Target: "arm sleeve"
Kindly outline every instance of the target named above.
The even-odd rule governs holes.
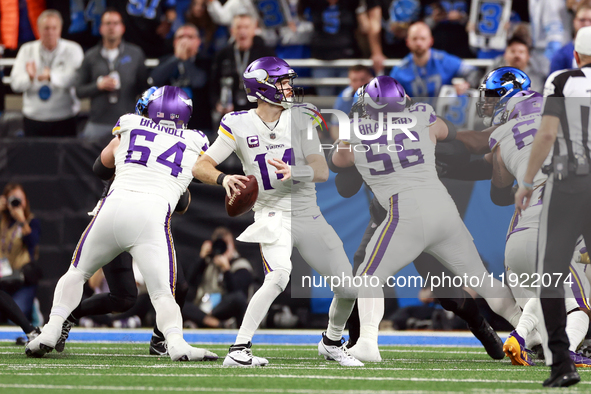
[[[236,144],[235,140],[232,140],[220,133],[217,138],[214,142],[207,150],[206,154],[212,158],[218,165],[224,161],[228,157],[236,150]]]
[[[93,171],[100,179],[104,180],[108,180],[112,178],[115,174],[115,168],[109,168],[105,166],[102,162],[100,153],[93,166]]]
[[[445,175],[445,178],[469,181],[484,180],[491,180],[493,166],[489,163],[482,156],[482,158],[469,162],[468,165],[457,165],[449,166]]]
[[[490,194],[491,199],[494,204],[500,206],[509,206],[515,203],[515,199],[514,195],[513,184],[503,188],[499,188],[495,186],[495,185],[491,183],[491,187]]]
[[[361,188],[363,184],[363,179],[361,175],[355,166],[347,168],[337,174],[335,178],[335,183],[338,192],[341,196],[345,198],[349,198],[355,195]]]

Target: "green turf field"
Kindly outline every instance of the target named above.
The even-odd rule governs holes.
[[[399,393],[464,392],[477,393],[494,392],[533,393],[542,391],[541,381],[548,376],[549,368],[512,366],[508,359],[494,362],[479,348],[382,346],[384,362],[360,368],[345,368],[319,358],[313,346],[274,345],[256,346],[256,354],[268,358],[270,363],[267,367],[247,368],[222,368],[221,361],[209,362],[174,363],[167,358],[147,355],[148,344],[94,343],[69,343],[63,354],[53,352],[40,359],[26,358],[23,348],[3,341],[0,345],[0,393],[60,392],[99,392],[136,393],[140,391],[161,392],[294,393]],[[591,370],[579,369],[583,382],[568,389],[559,389],[560,393],[575,392],[591,392]],[[228,347],[217,345],[206,345],[208,349],[215,351],[223,357]]]

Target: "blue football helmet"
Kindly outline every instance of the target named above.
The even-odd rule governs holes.
[[[158,90],[158,87],[154,86],[152,86],[145,91],[138,100],[135,107],[135,114],[140,115],[146,115],[146,108],[149,101],[150,96],[157,90]]]
[[[500,67],[489,72],[480,86],[480,99],[476,104],[478,116],[484,118],[485,125],[489,126],[502,123],[502,114],[504,113],[506,105],[510,98],[519,92],[530,90],[531,86],[531,81],[527,74],[517,68],[511,67]]]

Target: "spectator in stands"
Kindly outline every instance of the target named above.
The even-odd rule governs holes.
[[[27,42],[35,40],[39,38],[38,19],[41,14],[46,8],[45,0],[2,0],[0,3],[0,42],[9,52],[16,51],[18,47]]]
[[[550,74],[556,71],[565,69],[576,68],[578,67],[574,58],[574,39],[561,48],[553,57],[550,67]],[[578,31],[581,27],[591,26],[591,1],[587,0],[579,3],[573,20],[573,30],[575,39]]]
[[[199,261],[188,270],[187,279],[190,287],[187,301],[183,310],[183,319],[193,321],[201,327],[223,327],[226,320],[235,318],[236,326],[240,326],[245,313],[253,279],[253,270],[249,261],[239,255],[235,247],[234,238],[230,230],[224,227],[218,227],[214,231],[210,240],[205,241],[201,248]]]
[[[38,246],[40,235],[40,223],[31,212],[29,201],[22,185],[15,183],[10,183],[5,186],[0,201],[0,289],[10,294],[30,322],[32,320],[33,302],[36,295],[37,284],[42,273],[36,264],[38,254]]]
[[[333,107],[347,114],[349,113],[354,102],[353,98],[357,90],[362,86],[368,83],[374,77],[370,68],[362,65],[356,65],[348,68],[348,76],[350,83],[339,95],[336,100]],[[330,135],[332,139],[331,141],[338,139],[338,122],[336,121],[336,117],[333,117],[333,121],[331,122]]]
[[[471,58],[475,56],[470,49],[468,35],[466,28],[468,17],[469,2],[465,0],[461,1],[446,2],[442,1],[431,5],[432,12],[429,19],[434,24],[431,26],[434,39],[433,47],[447,52],[461,58]]]
[[[545,75],[548,75],[550,68],[550,62],[559,49],[569,41],[571,37],[571,22],[568,14],[565,0],[529,0],[529,11],[532,31],[533,47],[531,53],[532,61],[532,65],[536,67],[536,71]]]
[[[224,26],[218,26],[211,17],[207,9],[208,0],[192,0],[191,3],[186,12],[185,18],[186,22],[195,25],[199,32],[201,40],[201,44],[199,52],[201,56],[208,57],[208,58],[213,57],[215,53],[223,48],[227,43],[229,36],[228,29]]]
[[[103,41],[89,50],[85,55],[83,63],[77,72],[76,93],[79,98],[91,98],[91,105],[89,119],[81,135],[83,138],[92,139],[106,138],[111,136],[111,131],[120,116],[133,110],[135,106],[137,96],[147,88],[147,78],[148,74],[145,65],[145,57],[143,51],[137,46],[122,40],[125,29],[121,14],[115,9],[111,8],[104,11],[101,20],[100,33]]]
[[[383,61],[387,58],[402,58],[408,54],[408,49],[405,44],[408,28],[410,24],[418,21],[421,11],[421,5],[417,2],[410,2],[404,7],[396,7],[397,0],[367,0],[367,8],[370,25],[370,30],[368,36],[369,43],[376,73],[380,73],[384,70]]]
[[[249,103],[246,97],[241,78],[247,66],[256,59],[267,56],[274,56],[274,51],[265,45],[262,39],[256,35],[257,21],[250,15],[244,14],[233,17],[231,32],[234,41],[228,45],[221,51],[216,54],[213,64],[212,73],[211,97],[214,104],[216,112],[222,115],[231,111],[253,108],[253,103]]]
[[[299,7],[301,15],[306,8],[309,8],[314,30],[310,45],[311,57],[322,60],[330,60],[354,58],[359,57],[360,53],[358,49],[355,33],[358,25],[357,20],[357,10],[360,6],[360,0],[300,0]],[[314,68],[311,75],[315,78],[347,77],[347,70],[342,68]],[[339,93],[337,87],[316,87],[317,94],[323,96],[335,96]]]
[[[390,75],[401,83],[409,96],[414,97],[438,97],[441,85],[450,85],[453,78],[459,77],[468,80],[461,84],[454,84],[458,94],[463,94],[469,87],[477,85],[479,75],[478,70],[457,57],[440,50],[432,49],[433,39],[430,28],[423,22],[416,22],[408,30],[407,45],[411,53],[402,60],[401,64],[393,69]]]
[[[174,42],[175,53],[160,63],[151,73],[149,84],[158,86],[169,85],[182,87],[193,102],[193,113],[188,124],[188,128],[201,130],[210,133],[212,129],[211,107],[208,95],[208,79],[211,68],[211,62],[199,55],[199,50],[201,42],[197,28],[190,24],[186,24],[175,31]]]
[[[11,87],[14,92],[23,92],[24,131],[26,136],[76,136],[76,116],[79,110],[79,102],[75,95],[74,89],[75,71],[81,64],[84,56],[82,49],[78,43],[60,38],[62,25],[61,15],[56,10],[46,10],[39,16],[37,24],[40,32],[40,39],[23,45],[18,52],[11,74]]]
[[[489,68],[487,72],[499,67],[505,66],[518,68],[526,73],[531,78],[531,89],[540,93],[543,89],[546,78],[546,75],[541,74],[530,65],[530,47],[523,39],[518,36],[514,36],[508,40],[506,49],[503,55],[498,57],[493,64]]]
[[[129,42],[139,46],[143,51],[147,58],[158,58],[172,53],[173,49],[171,43],[166,38],[169,33],[173,23],[177,17],[176,8],[176,0],[168,0],[160,1],[152,0],[148,1],[126,0],[118,0],[112,2],[112,6],[116,8],[123,17],[123,20],[126,27],[124,39]]]
[[[277,7],[271,7],[262,3],[251,0],[228,0],[223,4],[218,0],[209,0],[207,4],[207,10],[214,22],[222,26],[230,26],[235,15],[246,14],[251,15],[258,23],[257,34],[261,36],[267,46],[276,48],[278,56],[282,58],[309,58],[309,45],[313,29],[312,24],[304,18],[298,18],[297,12],[299,0],[277,1]]]

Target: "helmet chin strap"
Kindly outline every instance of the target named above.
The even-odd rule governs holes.
[[[483,123],[487,128],[492,126],[492,117],[486,116],[483,119]]]

